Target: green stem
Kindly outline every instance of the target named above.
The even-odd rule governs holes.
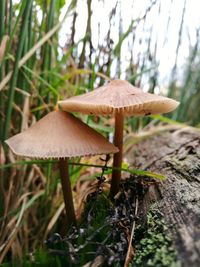
[[[5,23],[5,0],[1,0],[0,3],[0,44],[3,39]],[[3,118],[2,114],[0,114],[0,142],[2,139],[2,130]],[[3,92],[0,92],[0,109],[2,113],[3,111]],[[0,80],[2,80],[3,74],[3,64],[1,64],[0,67]]]
[[[6,119],[5,123],[3,139],[5,140],[7,138],[10,125],[12,110],[12,106],[14,98],[15,88],[17,80],[18,73],[19,67],[18,69],[18,64],[21,57],[23,47],[25,38],[26,36],[26,29],[28,29],[24,26],[28,23],[28,19],[32,3],[33,0],[31,0],[26,2],[26,6],[23,14],[22,25],[19,37],[19,41],[16,55],[14,67],[11,82],[8,93],[8,102],[7,106]]]
[[[5,26],[4,28],[5,24],[5,8],[6,2],[5,0],[1,0],[0,3],[0,43],[2,39],[4,34]]]

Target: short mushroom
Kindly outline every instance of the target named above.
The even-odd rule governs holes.
[[[121,177],[121,172],[120,170],[122,162],[123,134],[123,122],[125,114],[126,116],[134,115],[136,116],[141,115],[146,115],[166,113],[172,111],[178,106],[179,102],[169,98],[148,93],[143,92],[142,90],[136,87],[132,86],[129,82],[122,80],[113,80],[107,84],[88,93],[81,95],[72,97],[68,99],[58,102],[59,107],[63,110],[73,112],[82,112],[86,114],[115,114],[115,125],[114,144],[119,148],[119,152],[114,155],[113,168],[110,193],[112,197],[117,193],[119,189],[119,185]]]
[[[15,154],[26,157],[47,159],[52,158],[58,158],[63,192],[68,226],[72,224],[76,224],[76,220],[73,202],[71,187],[68,169],[68,158],[80,156],[85,156],[114,153],[118,152],[118,149],[112,144],[107,141],[104,137],[75,117],[73,115],[63,111],[54,111],[51,112],[25,131],[12,137],[5,141]]]

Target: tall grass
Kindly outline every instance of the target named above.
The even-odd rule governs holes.
[[[157,46],[152,44],[152,34],[150,33],[147,40],[140,40],[146,44],[146,50],[134,57],[132,51],[136,45],[137,29],[146,23],[149,15],[160,3],[155,1],[145,8],[142,16],[137,19],[133,19],[127,27],[123,27],[123,20],[119,21],[120,5],[114,4],[109,13],[107,32],[104,32],[104,41],[100,40],[94,48],[92,23],[95,0],[87,0],[87,7],[88,16],[84,36],[77,38],[76,34],[77,30],[78,8],[79,0],[73,0],[68,3],[68,9],[65,16],[67,20],[67,35],[65,46],[60,47],[59,30],[64,20],[60,19],[61,11],[66,1],[61,0],[39,1],[33,0],[29,1],[23,0],[19,2],[0,0],[0,142],[1,140],[0,163],[11,168],[0,168],[0,263],[18,260],[22,260],[24,254],[35,250],[52,230],[64,233],[63,214],[64,210],[57,166],[50,161],[46,165],[36,162],[20,165],[15,164],[18,160],[3,143],[6,138],[23,130],[54,108],[58,99],[85,92],[102,84],[110,78],[126,78],[136,85],[141,86],[143,80],[148,81],[151,93],[159,84],[158,73]],[[197,43],[191,49],[191,54],[185,66],[185,79],[182,87],[176,85],[177,76],[173,74],[168,93],[181,100],[181,104],[174,118],[195,125],[199,123],[200,114],[199,105],[200,96],[199,83],[199,30],[197,30]],[[106,135],[112,132],[111,118],[87,118],[91,125]],[[83,175],[95,177],[85,166],[92,163],[88,158],[83,166],[77,159],[79,166],[73,165],[70,169],[74,183]],[[145,126],[149,119],[127,119],[126,130],[136,129],[140,126]],[[123,44],[128,43],[127,54],[131,55],[128,66],[124,74],[123,65]],[[113,41],[114,21],[120,22],[114,27],[118,27],[118,38]],[[80,192],[77,189],[75,197],[78,198]],[[177,54],[180,46],[180,40],[177,45]],[[94,161],[98,166],[98,161],[95,157]]]
[[[17,4],[13,1],[1,1],[0,15],[1,25],[0,39],[1,47],[1,65],[0,74],[1,94],[0,98],[1,137],[1,164],[8,162],[13,163],[16,161],[4,145],[3,141],[12,134],[19,132],[27,127],[36,120],[36,114],[31,112],[31,109],[41,110],[40,116],[49,110],[48,105],[54,106],[59,95],[58,88],[54,89],[54,84],[50,82],[52,68],[58,67],[57,52],[54,56],[52,50],[57,48],[58,37],[56,33],[59,29],[63,21],[59,22],[59,14],[64,2],[57,1],[56,6],[54,0],[49,2],[45,1],[45,7],[39,5],[39,1],[26,1],[24,0]],[[13,167],[9,170],[0,170],[1,178],[0,191],[1,195],[0,204],[0,263],[11,260],[22,259],[24,251],[32,250],[37,244],[37,240],[43,240],[48,223],[53,216],[59,206],[62,206],[62,200],[60,192],[60,186],[57,179],[57,169],[54,170],[54,175],[52,178],[51,165],[48,165],[48,169],[33,164],[31,167],[27,166],[20,168]],[[43,21],[39,22],[38,10],[42,12]],[[74,7],[73,0],[67,12],[69,14]],[[6,36],[9,36],[5,48],[3,46]],[[41,228],[40,221],[47,221]],[[63,82],[61,78],[57,79],[58,84]],[[41,202],[46,203],[40,207]]]

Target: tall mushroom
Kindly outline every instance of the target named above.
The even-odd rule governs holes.
[[[172,111],[178,106],[179,102],[172,99],[144,92],[140,89],[131,85],[129,82],[121,80],[113,80],[107,84],[91,92],[81,95],[72,97],[68,99],[58,102],[59,107],[63,110],[73,112],[82,112],[86,114],[114,114],[115,118],[115,123],[114,144],[119,148],[119,152],[114,155],[113,168],[112,178],[111,183],[111,190],[110,192],[113,197],[118,191],[119,189],[119,184],[121,176],[121,172],[119,168],[121,168],[122,161],[123,141],[123,124],[124,116],[128,116],[133,115],[137,116],[140,115],[146,115],[166,113]]]
[[[68,226],[76,223],[75,213],[74,208],[69,175],[68,168],[68,158],[80,156],[87,156],[91,155],[115,153],[119,150],[112,144],[107,141],[104,137],[72,115],[63,111],[54,111],[51,112],[25,131],[12,137],[5,141],[15,154],[22,156],[33,158],[40,158],[44,159],[53,158],[58,158],[63,192]]]

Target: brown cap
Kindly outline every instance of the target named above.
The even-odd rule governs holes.
[[[179,102],[169,98],[156,95],[144,92],[140,89],[131,85],[129,82],[121,80],[113,80],[107,84],[91,92],[81,95],[69,98],[63,101],[59,101],[58,104],[62,110],[73,112],[82,112],[88,114],[113,114],[119,112],[123,113],[125,115],[147,115],[165,113],[169,112],[173,110],[178,106]]]
[[[22,156],[37,158],[60,158],[82,156],[87,156],[92,155],[114,153],[118,152],[118,149],[114,145],[110,143],[101,135],[78,119],[72,115],[66,112],[60,111],[53,111],[41,119],[27,130],[23,132],[12,137],[5,141],[8,144],[15,154]]]

